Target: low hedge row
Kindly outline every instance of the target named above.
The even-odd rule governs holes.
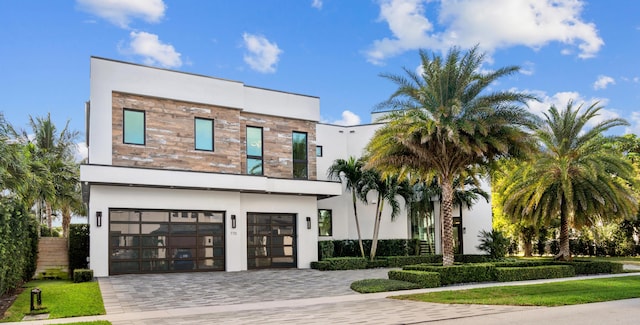
[[[411,265],[403,267],[404,270],[409,270],[438,273],[440,277],[440,281],[442,285],[448,285],[458,283],[480,282],[495,281],[495,267],[493,264],[477,263],[475,264],[471,264],[448,266],[440,266],[423,264],[415,265]]]
[[[516,281],[540,279],[560,278],[565,277],[573,277],[576,273],[574,268],[569,265],[546,265],[542,266],[520,267],[499,267],[495,268],[495,280],[501,282]]]
[[[592,261],[576,260],[569,262],[558,262],[556,263],[572,266],[575,270],[575,274],[581,275],[592,274],[600,274],[623,273],[623,264],[614,262],[602,261]]]
[[[441,275],[435,272],[431,272],[408,270],[389,270],[388,275],[389,279],[410,282],[414,283],[418,285],[422,288],[432,288],[441,286],[440,276]]]
[[[339,257],[337,258],[330,258],[320,261],[315,262],[311,262],[311,268],[316,269],[323,271],[328,270],[345,270],[362,269],[366,269],[368,265],[367,259],[354,257]]]

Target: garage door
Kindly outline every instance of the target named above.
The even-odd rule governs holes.
[[[267,268],[297,268],[296,259],[296,214],[249,213],[247,215],[247,245],[248,269]]]
[[[109,232],[110,274],[171,272],[210,271],[224,271],[224,212],[210,211],[187,211],[110,209],[109,214]]]

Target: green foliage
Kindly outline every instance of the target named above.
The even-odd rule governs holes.
[[[377,256],[407,256],[416,255],[417,251],[416,248],[419,247],[419,239],[385,239],[378,241]],[[334,241],[321,241],[322,245],[329,245],[328,242],[332,242],[333,244],[334,250],[331,257],[356,257],[361,256],[359,249],[357,240],[332,240]],[[364,254],[369,256],[372,242],[371,240],[363,240]],[[323,255],[318,257],[323,257],[327,255]]]
[[[311,263],[311,268],[321,270],[321,271],[328,270],[344,270],[363,269],[367,269],[367,260],[363,258],[357,257],[338,257],[334,258],[329,258],[325,260]]]
[[[69,257],[69,271],[72,272],[76,269],[84,269],[88,267],[87,257],[89,256],[89,224],[72,224],[69,228],[69,247],[68,251]]]
[[[416,289],[420,288],[420,286],[414,283],[403,281],[388,279],[366,279],[360,280],[351,283],[350,288],[355,291],[361,293],[370,293],[383,292]]]
[[[640,298],[640,276],[628,276],[626,277],[606,278],[548,283],[522,286],[509,286],[435,292],[413,295],[397,296],[392,298],[436,303],[457,304],[502,305],[543,306],[557,306],[581,304],[635,298]]]
[[[75,269],[73,272],[73,281],[76,283],[84,282],[88,282],[93,280],[93,270],[89,269]]]
[[[35,222],[27,210],[23,203],[15,199],[0,196],[0,262],[0,295],[10,289],[16,288],[24,281],[31,279],[35,271],[37,258],[37,248],[38,240]]]
[[[442,285],[447,285],[459,283],[482,282],[493,281],[495,278],[495,266],[489,263],[485,264],[476,263],[478,264],[455,265],[451,266],[416,265],[410,265],[402,267],[405,270],[411,270],[429,272],[434,272],[440,274],[440,281]]]
[[[389,267],[401,267],[407,265],[429,263],[442,263],[442,255],[425,255],[423,256],[390,256],[386,258]]]
[[[388,275],[389,279],[393,280],[404,281],[414,283],[418,285],[422,288],[432,288],[441,286],[440,279],[440,275],[435,272],[430,272],[410,270],[389,270]]]
[[[388,263],[386,259],[382,258],[383,259],[367,260],[367,268],[381,268],[388,267]]]
[[[37,287],[42,290],[42,306],[47,308],[50,314],[49,319],[83,316],[100,315],[106,314],[98,282],[74,283],[68,280],[44,280],[42,281],[32,281],[26,284],[26,288],[18,297],[14,303],[6,312],[3,321],[13,322],[22,320],[23,316],[29,313],[30,307],[30,292],[32,288]]]
[[[575,260],[570,262],[558,262],[558,264],[570,265],[574,268],[575,274],[579,275],[594,274],[602,274],[623,273],[623,264],[614,262],[602,261],[591,261]]]
[[[319,260],[323,260],[329,258],[334,257],[334,241],[319,241],[318,244],[318,258]]]
[[[41,225],[40,229],[41,237],[61,237],[60,233],[57,228],[51,227],[53,228],[48,228],[47,226]]]
[[[547,265],[545,266],[519,267],[500,267],[495,269],[496,280],[501,282],[529,280],[568,277],[576,276],[575,269],[569,265]]]
[[[493,230],[489,232],[482,230],[479,235],[480,244],[476,247],[480,250],[485,252],[490,255],[491,258],[496,259],[503,258],[506,254],[508,250],[509,244],[509,239],[505,237],[501,231],[497,230]]]

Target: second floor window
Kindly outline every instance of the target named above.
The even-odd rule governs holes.
[[[293,178],[298,179],[308,179],[308,167],[307,140],[307,133],[293,132],[292,136],[293,158]]]
[[[195,150],[214,151],[214,135],[213,120],[200,118],[195,118],[194,126],[195,142]]]
[[[245,173],[253,175],[263,175],[263,149],[262,128],[256,127],[247,126],[246,131],[246,145],[247,161],[246,165],[247,169]]]
[[[124,109],[123,116],[123,142],[126,144],[130,144],[145,145],[145,112],[143,111],[127,109]]]

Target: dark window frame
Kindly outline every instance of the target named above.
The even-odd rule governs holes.
[[[333,218],[332,209],[318,209],[318,235],[321,237],[332,237],[333,235]],[[330,220],[329,225],[329,229],[328,234],[324,235],[321,231],[322,229],[320,220],[321,212],[322,211],[328,211],[329,213],[329,218]]]
[[[260,176],[264,175],[264,129],[261,127],[247,125],[245,129],[245,143],[246,149],[245,147],[246,157],[246,168],[245,172],[249,175],[255,175]],[[249,141],[248,130],[251,129],[260,129],[260,156],[253,155],[249,155]],[[250,173],[249,169],[249,159],[260,160],[262,166],[261,173]]]
[[[123,135],[123,144],[140,145],[145,146],[146,144],[146,112],[145,110],[141,110],[128,108],[123,108],[123,129],[122,127]],[[126,139],[126,111],[142,113],[143,115],[143,139],[142,143],[132,142],[127,142]]]
[[[323,146],[321,145],[316,145],[316,157],[323,157]]]
[[[292,175],[294,179],[308,179],[309,175],[309,156],[308,152],[309,146],[308,132],[292,131],[292,158],[293,166]],[[293,149],[295,145],[294,140],[294,134],[303,134],[305,139],[305,146],[304,151],[306,159],[296,159],[295,154],[295,150]],[[306,174],[302,177],[296,177],[295,172],[295,165],[302,163],[307,167],[305,168]]]
[[[194,117],[194,149],[199,151],[214,152],[215,150],[215,120],[210,118]],[[206,149],[198,148],[197,143],[197,122],[198,120],[207,121],[211,122],[211,149]]]

